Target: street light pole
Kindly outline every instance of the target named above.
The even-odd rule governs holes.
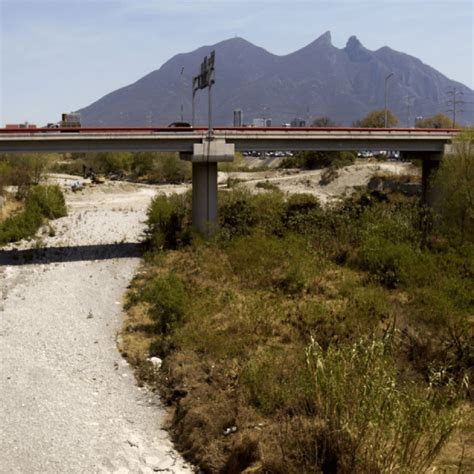
[[[394,74],[393,72],[391,73],[385,77],[384,97],[384,128],[387,128],[388,119],[387,104],[387,91],[388,81]]]
[[[184,82],[183,78],[184,68],[183,66],[181,69],[180,80],[181,78],[181,97],[180,118],[181,122],[184,122],[184,102],[183,104],[184,98]]]

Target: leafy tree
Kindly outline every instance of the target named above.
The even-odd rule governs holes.
[[[143,176],[148,174],[152,172],[154,168],[154,164],[158,157],[156,153],[150,152],[137,152],[133,153],[133,157],[132,170],[137,176]]]
[[[468,129],[453,144],[454,154],[445,156],[435,179],[435,186],[438,191],[436,206],[441,222],[442,228],[450,235],[460,238],[461,242],[468,240],[474,241],[474,129]]]
[[[8,185],[17,186],[18,190],[18,195],[24,198],[28,190],[31,185],[39,184],[47,168],[50,161],[50,157],[46,155],[36,154],[20,155],[3,155],[0,159],[2,169],[0,169],[0,180],[3,186]]]
[[[101,166],[106,173],[126,173],[130,171],[133,161],[132,154],[127,152],[102,152],[97,154],[96,160],[100,162]]]
[[[451,128],[453,124],[451,119],[446,115],[442,113],[439,113],[432,116],[421,119],[416,120],[416,128]]]
[[[311,126],[318,127],[334,127],[339,125],[330,118],[326,116],[322,116],[315,119],[314,119],[311,125]]]
[[[354,122],[354,126],[364,128],[385,128],[385,109],[381,108],[368,113],[363,119],[358,120]],[[387,128],[398,126],[399,121],[395,114],[389,109],[387,109]]]

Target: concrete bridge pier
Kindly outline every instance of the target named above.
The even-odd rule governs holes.
[[[422,164],[422,194],[421,199],[422,203],[428,207],[432,207],[436,198],[436,190],[433,184],[434,177],[443,157],[443,153],[419,152],[402,152],[402,159],[411,160],[420,160]]]
[[[203,236],[208,237],[214,232],[218,224],[217,174],[218,162],[229,162],[234,160],[234,144],[227,144],[223,139],[214,139],[213,137],[204,139],[202,143],[194,144],[193,149],[193,153],[181,153],[181,159],[191,161],[192,165],[192,224]]]
[[[194,227],[203,235],[208,236],[212,234],[217,224],[218,209],[217,204],[217,162],[202,163],[196,162],[192,162],[192,222]]]
[[[431,154],[427,156],[422,159],[422,203],[428,207],[432,207],[434,205],[436,198],[436,189],[433,183],[433,180],[440,165],[443,154],[439,153],[440,154]]]

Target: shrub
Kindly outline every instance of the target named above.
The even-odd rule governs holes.
[[[156,324],[159,334],[168,335],[182,319],[185,313],[185,289],[181,280],[173,272],[163,276],[159,276],[153,279],[148,285],[145,291],[145,300],[150,303],[149,316]]]
[[[255,209],[252,202],[252,199],[248,191],[238,189],[226,194],[219,193],[220,206],[219,209],[219,225],[221,229],[221,236],[226,236],[230,237],[249,234],[256,221]]]
[[[4,155],[0,157],[2,163],[3,171],[9,171],[3,177],[4,185],[10,185],[17,186],[17,193],[20,198],[24,198],[26,195],[30,186],[39,184],[49,164],[50,156],[38,154],[22,155]]]
[[[339,174],[336,168],[332,166],[331,166],[327,168],[322,172],[321,177],[319,184],[323,186],[330,184],[330,183],[338,178]]]
[[[16,241],[33,236],[42,223],[44,219],[54,219],[65,216],[67,213],[63,194],[58,186],[33,186],[28,192],[25,202],[25,207],[24,211],[17,215],[12,216],[0,224],[0,245]]]
[[[310,194],[296,194],[289,197],[286,203],[286,207],[283,219],[283,223],[288,230],[294,231],[300,233],[308,233],[317,230],[321,223],[323,216],[323,212],[320,204],[318,198]]]
[[[433,259],[427,254],[415,249],[410,245],[406,243],[395,243],[375,235],[365,238],[357,251],[356,262],[360,268],[369,272],[381,283],[388,288],[394,288],[410,284],[417,285],[421,285],[429,281],[436,273],[436,268],[433,264]]]
[[[154,171],[150,174],[151,178],[157,181],[178,184],[190,178],[190,164],[187,162],[180,159],[178,154],[174,153],[161,153],[154,165]]]
[[[158,195],[153,199],[147,213],[147,232],[152,245],[156,249],[174,249],[189,243],[191,239],[191,232],[190,228],[191,216],[191,198],[189,194],[183,195],[174,194],[170,196]]]
[[[25,205],[27,209],[37,206],[41,215],[46,218],[50,219],[54,219],[66,216],[67,214],[66,206],[64,196],[59,186],[36,186],[31,188],[26,197]]]
[[[256,184],[256,188],[261,189],[263,189],[269,191],[276,191],[279,189],[277,185],[274,184],[267,180],[263,181],[261,181]]]

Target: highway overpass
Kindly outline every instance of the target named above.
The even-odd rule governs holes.
[[[400,151],[407,157],[417,158],[423,160],[423,198],[426,203],[431,202],[428,184],[431,173],[437,166],[447,146],[460,130],[448,129],[387,129],[333,128],[215,128],[210,138],[205,128],[136,127],[122,128],[104,127],[100,128],[28,129],[0,129],[0,153],[56,152],[153,151],[179,152],[182,159],[191,161],[193,169],[193,224],[204,234],[217,222],[217,162],[233,160],[235,151],[301,151],[305,150],[326,151],[370,151],[387,150]]]

